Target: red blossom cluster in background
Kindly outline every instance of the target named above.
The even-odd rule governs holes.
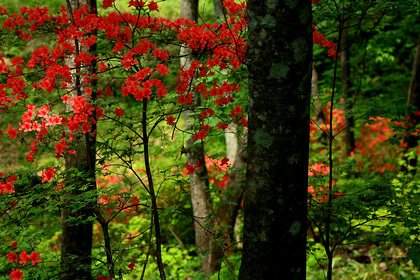
[[[308,188],[308,192],[312,197],[312,199],[307,201],[308,203],[312,203],[314,201],[322,203],[328,201],[329,197],[328,193],[329,191],[329,186],[321,186],[316,188],[312,185],[311,184]],[[315,163],[310,166],[309,165],[308,177],[321,177],[326,175],[330,173],[330,167],[322,163]],[[343,195],[342,191],[341,193],[334,193],[334,197],[339,197]],[[333,180],[332,184],[335,185],[335,181]],[[323,180],[326,182],[329,180]]]
[[[384,118],[379,116],[374,118],[370,117],[366,123],[360,125],[360,135],[355,144],[355,149],[350,154],[358,165],[357,172],[364,168],[368,168],[370,172],[377,172],[382,173],[388,170],[396,170],[397,159],[401,157],[401,151],[405,144],[401,140],[399,146],[391,145],[388,140],[396,136],[397,132],[391,126],[401,126],[404,131],[407,126],[407,122],[393,122],[388,118]],[[335,139],[335,151],[344,153],[344,146],[345,137],[343,131],[345,127],[345,118],[344,111],[334,107],[333,116],[332,127]],[[310,125],[310,141],[318,141],[322,134],[329,135],[330,131],[330,123],[328,111],[331,104],[327,104],[324,108],[325,122],[318,126],[313,120]],[[401,134],[406,137],[406,131]],[[343,161],[340,157],[339,162]]]
[[[388,170],[395,170],[397,162],[392,163],[386,162],[390,160],[401,158],[401,146],[390,145],[387,140],[393,137],[397,133],[390,128],[391,124],[391,120],[386,118],[381,117],[371,118],[368,120],[372,123],[363,124],[360,129],[361,133],[361,137],[355,144],[355,150],[350,153],[354,156],[359,168],[367,167],[372,172],[384,173]]]
[[[220,160],[211,156],[205,155],[205,164],[209,175],[208,179],[210,183],[222,189],[226,186],[227,183],[230,178],[228,173],[229,171],[229,166],[231,165],[231,161],[225,157]],[[184,176],[194,174],[197,170],[199,171],[202,165],[198,162],[195,167],[191,165],[187,162],[186,166],[182,174]],[[223,176],[219,175],[223,174]]]
[[[107,194],[108,191],[115,190],[115,186],[123,180],[115,175],[106,175],[108,176],[100,177],[97,181],[97,189],[103,189],[104,191],[98,200],[98,207],[106,210],[106,213],[111,215],[116,213],[116,211],[125,212],[129,213],[130,212],[137,216],[137,211],[139,208],[139,199],[137,194],[133,194],[130,190],[126,189],[122,189],[118,190],[118,194],[112,195]]]
[[[313,40],[314,44],[317,44],[323,47],[328,49],[328,56],[330,56],[334,58],[334,60],[337,56],[337,49],[336,51],[337,46],[334,42],[327,40],[325,36],[316,29],[315,24],[312,25],[314,31],[313,34]],[[314,0],[316,1],[318,0]]]
[[[206,163],[206,167],[208,171],[209,177],[209,182],[218,187],[222,189],[224,189],[230,177],[228,173],[229,171],[229,166],[230,166],[232,162],[226,157],[223,158],[219,160],[220,159],[214,159],[210,156],[206,156],[205,159]]]

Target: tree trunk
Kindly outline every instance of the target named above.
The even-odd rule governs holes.
[[[322,128],[322,125],[325,124],[325,117],[323,112],[323,108],[319,98],[319,93],[318,78],[318,74],[316,70],[315,63],[313,63],[312,68],[312,74],[311,85],[312,83],[311,93],[313,101],[313,105],[315,112],[316,121],[318,125]]]
[[[218,23],[222,23],[226,21],[224,9],[222,5],[222,0],[214,0],[213,2],[214,6],[214,10],[215,22]]]
[[[306,249],[308,166],[309,148],[309,120],[311,85],[312,47],[312,24],[311,1],[270,1],[248,0],[248,32],[247,65],[249,72],[249,117],[246,179],[244,209],[244,246],[239,279],[306,279]]]
[[[344,101],[345,121],[345,130],[344,128],[346,143],[346,153],[350,155],[350,152],[354,150],[355,146],[354,129],[354,119],[352,110],[353,106],[351,83],[350,76],[351,78],[350,65],[350,46],[348,38],[348,34],[349,26],[348,22],[346,22],[342,31],[340,56],[342,77],[342,92]]]
[[[228,127],[225,131],[226,153],[227,158],[234,162],[237,155],[238,147],[239,143],[238,138],[238,126],[235,122],[231,122]],[[213,0],[214,8],[214,12],[215,22],[220,24],[226,22],[225,13],[224,9],[222,5],[223,4],[221,0]],[[228,75],[228,71],[225,69],[220,72],[224,75]]]
[[[198,253],[204,255],[202,262],[203,273],[212,274],[218,270],[221,264],[217,260],[221,258],[220,251],[215,243],[215,220],[213,216],[213,208],[210,194],[208,191],[209,187],[208,174],[205,165],[205,160],[203,143],[198,141],[194,142],[192,138],[186,141],[187,155],[187,159],[190,165],[194,166],[198,163],[202,164],[200,170],[190,176],[190,184],[192,205],[193,209],[195,232],[195,241]],[[198,0],[181,0],[181,18],[187,18],[193,21],[197,21],[198,13]],[[185,116],[186,130],[192,130],[195,120],[191,115],[192,113],[201,103],[199,94],[194,94],[194,103],[189,110],[185,110]],[[185,47],[181,47],[180,56],[181,54],[181,66],[188,70],[194,58],[189,49]]]
[[[91,265],[92,235],[93,225],[91,221],[87,221],[88,218],[94,216],[93,209],[94,205],[79,199],[70,200],[66,208],[62,208],[62,233],[61,260],[62,274],[61,279],[92,279],[91,272]],[[78,149],[76,155],[67,155],[65,159],[65,166],[68,176],[65,185],[73,187],[73,191],[66,194],[68,198],[77,196],[95,189],[96,185],[95,176],[95,139],[91,134],[87,133],[73,140],[73,145],[79,145],[84,148]],[[72,69],[74,82],[73,86],[68,92],[72,94],[82,95],[82,91],[79,73],[81,68],[77,69],[74,63],[74,58],[67,61],[67,65]],[[81,7],[87,3],[90,12],[96,12],[96,0],[67,0],[67,6],[69,13]],[[86,205],[73,213],[71,203],[83,203]],[[83,177],[71,177],[72,169],[83,174]],[[78,42],[72,42],[76,47],[76,54],[80,51]],[[92,74],[95,68],[95,61],[88,71]],[[95,45],[89,49],[89,52],[95,52]],[[92,133],[96,130],[96,126],[92,124]],[[92,98],[96,99],[95,92],[92,92]],[[78,219],[78,222],[71,222],[72,219]],[[67,111],[71,111],[72,107],[67,107]]]
[[[244,152],[244,145],[246,141],[245,136],[236,149],[236,153],[235,158],[232,164],[232,169],[229,175],[230,178],[225,188],[219,205],[216,212],[219,227],[221,227],[221,236],[224,240],[222,244],[224,252],[231,253],[232,251],[232,242],[234,239],[234,230],[237,219],[238,212],[242,201],[243,200],[245,172],[246,160],[246,152]]]
[[[410,149],[418,146],[418,136],[410,134],[410,130],[413,130],[420,120],[420,61],[420,35],[419,37],[415,56],[413,61],[413,65],[412,76],[408,93],[407,102],[407,110],[406,112],[408,119],[407,135],[404,140],[407,145],[405,152],[407,153]],[[417,166],[417,157],[415,154],[410,156],[405,156],[407,167],[403,167],[403,171],[409,170],[413,173],[415,173],[415,169],[411,169]],[[415,106],[415,112],[411,112],[408,108]]]

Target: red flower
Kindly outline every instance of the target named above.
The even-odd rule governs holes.
[[[103,0],[103,3],[102,8],[104,8],[111,7],[113,4],[114,0]]]
[[[121,108],[116,108],[115,110],[115,114],[119,117],[122,115],[126,114],[125,113]]]
[[[100,63],[98,65],[100,72],[105,72],[107,69],[106,65],[102,62],[104,61],[100,61]]]
[[[54,169],[55,168],[51,167],[49,169],[44,172],[43,171],[42,178],[42,183],[43,183],[48,180],[51,181],[52,181],[52,178],[55,173]]]
[[[7,9],[3,7],[0,7],[0,15],[7,15]]]
[[[10,252],[10,253],[6,255],[9,259],[9,262],[18,262],[18,255],[12,252]]]
[[[22,264],[23,266],[27,263],[26,262],[30,260],[27,255],[27,250],[23,250],[20,255],[19,257],[20,259],[19,264]]]
[[[157,64],[156,67],[157,71],[159,71],[160,72],[162,76],[169,73],[169,67],[165,66],[167,65],[161,64]]]
[[[190,165],[188,161],[187,160],[186,167],[187,173],[190,175],[194,174],[194,173],[196,169],[194,166]]]
[[[11,248],[16,248],[18,243],[17,242],[13,242],[11,245]]]
[[[202,119],[207,118],[208,115],[209,117],[215,114],[214,110],[210,109],[206,109],[208,110],[204,110],[200,115],[201,120]]]
[[[226,157],[224,157],[220,162],[220,164],[221,166],[226,165],[226,167],[229,163],[229,159]]]
[[[16,138],[18,133],[18,131],[13,128],[12,129],[10,124],[8,127],[8,130],[4,131],[7,133],[5,134],[10,134],[9,138],[10,140]]]
[[[132,6],[137,7],[143,7],[145,3],[143,1],[139,0],[130,0],[128,7]]]
[[[67,142],[63,139],[62,138],[61,142],[58,143],[54,146],[56,155],[55,157],[58,158],[62,157],[61,156],[60,154],[64,153],[65,149],[70,147],[65,143]]]
[[[159,11],[158,8],[157,4],[153,1],[152,0],[150,4],[148,4],[148,6],[150,10],[154,10]]]
[[[242,111],[242,107],[238,106],[237,106],[234,108],[235,109],[230,112],[232,113],[228,115],[231,116],[232,118],[232,116],[240,114]]]
[[[167,61],[169,57],[169,56],[166,51],[157,49],[155,49],[155,50],[151,52],[154,54],[153,58],[159,57],[162,60]]]
[[[133,262],[132,262],[127,266],[132,270],[134,270],[135,263]]]
[[[165,119],[167,119],[167,123],[168,125],[172,125],[176,119],[176,118],[172,116],[169,116]]]
[[[199,132],[195,132],[195,133],[192,138],[194,139],[194,141],[199,139],[203,139],[203,140],[207,138],[207,131],[206,129],[201,129]]]
[[[228,124],[224,124],[221,122],[217,124],[217,130],[226,129],[228,128]]]
[[[40,262],[43,260],[39,259],[39,257],[40,253],[38,252],[33,252],[28,256],[29,260],[33,261],[32,262],[32,265],[34,265],[38,262]]]
[[[21,280],[23,276],[23,271],[22,273],[19,269],[15,270],[15,268],[12,268],[12,271],[9,275],[9,276],[11,279],[12,280]]]
[[[196,169],[200,171],[201,167],[201,165],[199,161],[195,164]]]

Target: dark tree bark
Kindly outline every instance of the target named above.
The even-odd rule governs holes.
[[[410,149],[418,146],[418,141],[419,137],[410,133],[420,121],[420,116],[415,112],[411,112],[408,108],[414,106],[418,114],[420,110],[420,37],[419,37],[416,51],[415,56],[413,62],[413,67],[411,80],[407,99],[407,117],[409,117],[408,121],[407,134],[406,138],[404,140],[407,145],[405,152],[407,153]],[[404,172],[409,170],[414,174],[416,169],[412,169],[417,166],[417,157],[414,153],[414,156],[405,156],[405,159],[407,166],[402,168]]]
[[[346,153],[350,155],[350,152],[354,150],[355,146],[354,129],[354,119],[352,109],[353,109],[352,96],[353,96],[351,88],[352,84],[351,83],[350,55],[350,46],[348,38],[349,25],[348,21],[344,26],[341,37],[341,49],[340,54],[341,68],[342,92],[344,101],[345,121],[345,130],[344,128],[346,143]]]
[[[248,0],[248,32],[247,65],[249,72],[249,117],[247,159],[248,167],[246,177],[244,211],[244,244],[242,262],[238,279],[305,279],[306,275],[307,190],[308,184],[309,122],[311,83],[312,49],[312,24],[311,1],[307,0],[295,1],[270,1]]]
[[[92,236],[93,226],[92,221],[87,221],[87,219],[94,216],[93,204],[77,199],[68,201],[68,205],[62,209],[62,228],[61,261],[62,272],[61,279],[92,279],[91,272],[91,264]],[[84,149],[78,149],[76,155],[68,155],[65,159],[65,167],[68,173],[68,178],[65,184],[73,187],[73,191],[66,194],[67,198],[79,196],[84,193],[95,189],[96,185],[95,176],[95,161],[96,163],[95,139],[91,134],[87,133],[72,141],[74,145],[80,145]],[[81,69],[75,66],[72,58],[67,63],[75,75],[73,77],[73,87],[68,91],[74,95],[82,95],[82,91],[79,73]],[[96,12],[96,0],[67,0],[67,7],[70,13],[88,3],[89,12]],[[73,213],[71,203],[81,203],[85,206]],[[84,175],[80,177],[71,177],[72,170],[79,172]],[[91,67],[87,70],[92,74],[95,68],[96,63],[94,60]],[[78,42],[74,41],[73,43],[76,47],[76,56],[80,50]],[[95,53],[95,45],[87,51]],[[92,131],[96,131],[96,126],[92,124]],[[96,98],[95,92],[92,92],[92,99]],[[78,219],[78,222],[72,222],[72,219]],[[71,111],[71,106],[66,109]],[[73,22],[75,20],[70,16]]]

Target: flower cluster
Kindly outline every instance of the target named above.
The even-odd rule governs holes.
[[[11,263],[15,262],[20,264],[23,266],[29,261],[30,261],[32,265],[36,265],[38,263],[43,261],[39,258],[40,254],[41,253],[33,251],[31,254],[27,255],[27,250],[23,250],[19,255],[13,252],[8,253],[6,256],[8,259],[9,263]],[[24,273],[18,269],[12,268],[12,272],[8,276],[13,280],[21,280],[24,274]],[[17,242],[13,242],[11,246],[13,249],[17,248]]]

